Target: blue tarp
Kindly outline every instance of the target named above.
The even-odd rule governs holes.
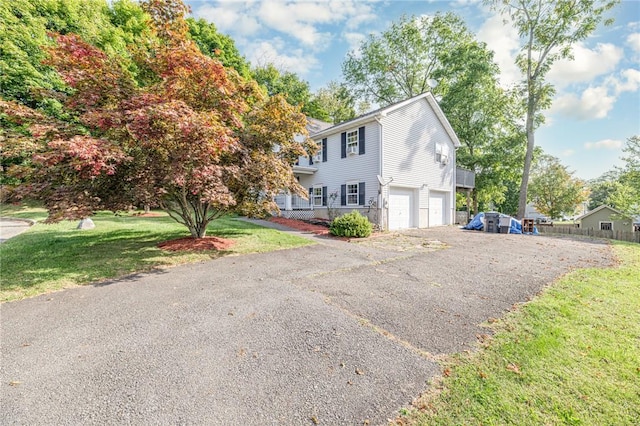
[[[485,214],[484,212],[480,212],[465,226],[462,228],[469,230],[484,230],[484,220]],[[522,234],[522,226],[520,221],[514,218],[504,214],[499,214],[499,219],[509,218],[509,234]],[[534,226],[534,230],[533,234],[537,236],[538,232]]]
[[[484,212],[479,212],[465,227],[464,225],[463,229],[472,230],[483,230],[484,224],[483,222],[484,218]]]

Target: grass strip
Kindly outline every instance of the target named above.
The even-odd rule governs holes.
[[[451,356],[443,366],[443,377],[416,404],[419,409],[400,420],[409,424],[432,425],[606,425],[637,425],[640,418],[640,246],[632,243],[615,243],[613,247],[620,264],[613,268],[577,270],[567,275],[550,287],[540,296],[490,326],[497,332],[478,352]]]
[[[227,255],[264,252],[313,244],[309,240],[228,217],[217,220],[209,225],[207,234],[234,240],[234,246],[225,251],[186,252],[170,252],[159,249],[156,245],[163,241],[188,236],[188,230],[165,215],[157,217],[119,216],[104,211],[92,217],[97,228],[90,230],[76,230],[77,222],[67,221],[55,224],[38,223],[25,232],[0,244],[0,300],[5,301],[18,299],[65,288],[123,276],[131,273],[148,271],[157,268],[208,260]],[[0,212],[2,216],[42,219],[46,214],[39,208],[19,209],[5,207]]]

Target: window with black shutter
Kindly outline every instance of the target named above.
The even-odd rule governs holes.
[[[324,138],[322,141],[322,161],[325,162],[327,161],[328,149],[327,144],[328,146],[327,139],[328,138]]]

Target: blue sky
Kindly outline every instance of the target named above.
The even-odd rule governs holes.
[[[189,0],[193,15],[214,23],[220,31],[231,36],[242,54],[255,65],[272,62],[279,68],[295,72],[316,90],[332,80],[341,81],[341,65],[347,52],[356,48],[368,34],[381,32],[402,15],[431,15],[438,11],[453,11],[462,17],[471,31],[493,51],[501,70],[501,82],[505,87],[522,78],[512,61],[520,45],[516,31],[503,24],[503,19],[476,0],[440,1],[311,0],[307,1],[263,0],[248,0],[197,1]],[[574,47],[575,60],[558,62],[547,76],[557,90],[553,105],[546,113],[547,123],[536,132],[536,143],[548,153],[557,157],[582,179],[594,178],[622,163],[619,158],[626,139],[640,133],[640,1],[626,0],[609,13],[616,19],[612,26],[599,28],[590,38]]]

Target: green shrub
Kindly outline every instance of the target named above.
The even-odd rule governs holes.
[[[352,237],[359,238],[368,237],[372,231],[372,225],[367,218],[359,213],[359,212],[355,210],[350,213],[341,216],[332,221],[330,227],[330,231],[332,235],[343,237]]]

